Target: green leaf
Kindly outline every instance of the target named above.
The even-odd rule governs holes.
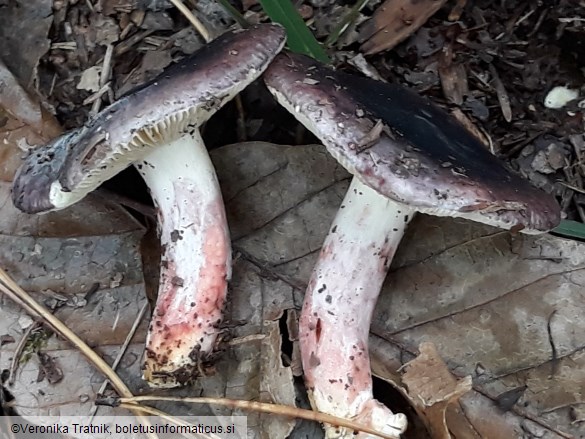
[[[272,20],[284,26],[287,32],[288,38],[287,42],[289,47],[292,51],[305,54],[325,63],[329,63],[330,59],[324,49],[315,38],[290,0],[259,0],[264,10]]]
[[[567,237],[581,239],[585,240],[585,224],[576,221],[568,220],[562,220],[559,226],[552,230],[552,233]]]

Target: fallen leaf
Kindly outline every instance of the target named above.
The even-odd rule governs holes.
[[[48,50],[50,41],[47,37],[53,20],[52,12],[53,0],[13,0],[1,8],[0,19],[0,58],[23,86],[28,90],[33,89],[37,74],[36,70],[40,59]]]
[[[546,148],[537,152],[532,162],[531,166],[536,171],[545,174],[551,174],[556,172],[567,164],[567,153],[558,143],[551,142]]]
[[[410,226],[398,252],[375,311],[372,332],[389,341],[383,344],[385,351],[394,352],[395,372],[415,352],[421,342],[430,341],[438,345],[440,353],[456,376],[470,375],[478,380],[472,392],[461,399],[462,413],[446,413],[450,428],[470,434],[477,429],[480,437],[519,438],[524,425],[535,426],[533,419],[543,419],[539,409],[545,402],[538,397],[542,392],[558,395],[554,403],[564,400],[571,407],[585,402],[570,389],[583,382],[581,363],[585,337],[585,325],[578,316],[585,300],[581,287],[585,273],[585,244],[549,236],[514,235],[488,226],[460,220],[419,215]],[[265,149],[237,147],[225,158],[217,152],[214,159],[223,186],[235,247],[266,270],[294,287],[297,307],[326,233],[347,187],[347,174],[320,149],[314,147],[310,153],[303,147],[288,148],[265,145]],[[508,389],[528,385],[526,394],[532,398],[529,406],[515,407],[504,415],[496,404],[497,396]],[[540,427],[553,437],[576,433],[579,429],[568,421],[569,407],[560,408]],[[560,339],[555,341],[560,358],[559,369],[565,376],[550,377],[551,350],[546,322],[553,308],[560,311],[552,326]],[[518,378],[516,371],[531,371],[537,378],[531,383],[526,377]],[[302,168],[297,163],[301,157],[306,162]],[[240,164],[234,172],[229,164]],[[491,422],[486,422],[486,413],[490,413]]]
[[[450,439],[449,427],[446,422],[446,411],[448,406],[458,401],[460,397],[471,390],[471,375],[461,379],[456,379],[450,372],[447,366],[441,358],[436,348],[432,343],[424,342],[419,347],[419,356],[405,364],[402,382],[406,387],[410,402],[416,407],[417,411],[425,422],[433,439]]]
[[[585,273],[584,244],[547,235],[536,236],[513,235],[483,226],[441,218],[431,220],[421,215],[411,227],[402,243],[378,304],[372,327],[374,333],[401,346],[408,352],[414,352],[421,342],[430,341],[439,347],[440,354],[457,376],[472,375],[476,392],[461,399],[463,408],[476,429],[485,432],[497,426],[515,433],[504,435],[488,434],[484,437],[520,437],[522,423],[538,418],[543,429],[554,437],[578,433],[578,428],[566,421],[569,406],[583,404],[583,399],[572,391],[584,381],[583,371],[585,328],[578,316],[585,300],[582,286]],[[521,406],[517,405],[504,416],[496,404],[498,394],[524,385],[528,386]],[[553,310],[557,310],[549,333],[547,321]],[[485,422],[487,406],[495,418],[493,422]],[[557,359],[553,360],[551,339],[554,343]],[[543,416],[542,412],[555,406],[559,408]],[[557,365],[554,373],[550,360]]]
[[[20,84],[3,62],[0,59],[0,131],[3,133],[9,133],[14,130],[27,125],[27,130],[34,132],[37,136],[41,136],[40,141],[44,141],[48,138],[58,135],[61,131],[58,123],[53,116],[44,110],[40,102],[28,93]],[[5,145],[13,142],[5,136],[1,144]],[[23,133],[19,133],[19,137],[26,137]]]
[[[371,55],[382,51],[391,49],[414,33],[419,28],[447,2],[444,0],[386,0],[375,12],[372,18],[365,23],[360,31],[360,40],[363,42],[360,50],[367,55]]]
[[[260,389],[264,402],[291,401],[295,401],[295,392],[293,382],[293,373],[291,367],[285,366],[282,362],[282,338],[279,327],[278,321],[265,322],[267,337],[263,340],[261,352],[262,366],[261,371],[263,378]],[[262,419],[262,430],[267,437],[276,438],[282,438],[287,437],[292,430],[295,424],[294,420],[287,420],[276,417],[264,416]]]
[[[93,49],[92,45],[95,43],[106,46],[107,45],[112,44],[118,41],[120,32],[119,27],[115,20],[109,17],[105,17],[100,14],[96,14],[91,17],[92,25],[89,32],[92,33],[88,46],[89,48]],[[94,31],[96,35],[93,35]]]
[[[56,136],[62,131],[55,118],[43,109],[41,103],[26,92],[5,65],[0,60],[0,181],[11,181],[14,174],[20,163],[20,159],[31,146],[42,144]]]

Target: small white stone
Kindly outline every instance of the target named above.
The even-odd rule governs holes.
[[[557,86],[550,90],[545,99],[544,102],[545,107],[552,109],[559,109],[565,106],[569,102],[579,97],[579,91],[570,89],[564,86]]]

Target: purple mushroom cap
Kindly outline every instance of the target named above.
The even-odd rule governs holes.
[[[554,228],[560,221],[560,208],[554,197],[535,188],[528,182],[509,170],[470,133],[453,118],[429,100],[400,85],[384,83],[367,78],[335,71],[303,55],[288,53],[278,56],[264,75],[266,84],[280,102],[320,139],[335,158],[362,182],[385,196],[408,205],[423,213],[466,218],[507,229],[522,230],[528,233],[540,233]]]

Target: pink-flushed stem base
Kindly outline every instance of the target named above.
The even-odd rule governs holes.
[[[136,165],[148,184],[157,209],[162,252],[158,299],[152,317],[146,344],[144,378],[154,387],[173,387],[188,383],[201,374],[205,364],[212,360],[217,339],[227,292],[227,283],[231,275],[231,246],[223,202],[216,175],[202,140],[197,136],[186,136],[151,154],[141,163]]]
[[[394,414],[386,407],[373,398],[372,381],[368,348],[368,336],[373,310],[394,254],[406,227],[414,213],[412,209],[383,197],[354,178],[338,212],[326,239],[308,285],[300,321],[300,343],[305,379],[311,401],[315,409],[334,415],[359,421],[379,431],[398,436],[406,429],[406,417],[402,414]],[[355,438],[353,432],[327,425],[326,432],[327,438]],[[358,438],[374,437],[361,433]]]

